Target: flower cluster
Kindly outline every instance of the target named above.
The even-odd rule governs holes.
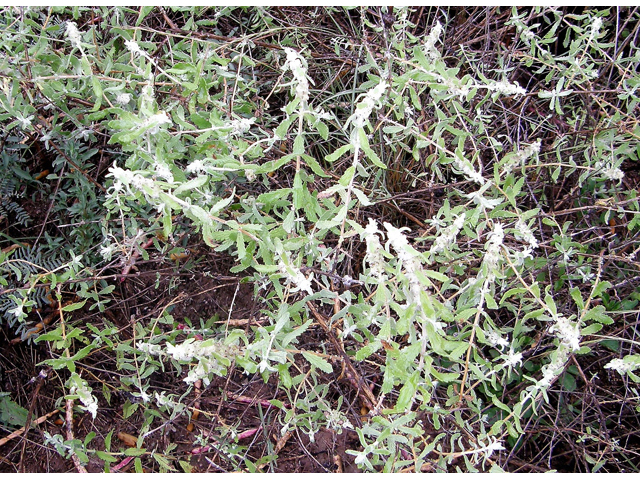
[[[435,60],[440,57],[440,53],[436,47],[436,44],[439,40],[443,30],[441,23],[438,20],[431,30],[424,42],[423,49],[424,53],[428,56],[433,60]]]
[[[488,343],[494,347],[505,348],[509,346],[509,341],[501,337],[498,333],[493,330],[490,330],[484,334]]]
[[[623,358],[625,359],[616,358],[607,363],[603,368],[615,370],[621,375],[631,372],[640,367],[640,355],[628,355]]]
[[[81,40],[81,35],[77,27],[76,23],[71,21],[66,21],[66,35],[71,43],[73,47],[77,48],[82,51]]]
[[[424,288],[417,274],[422,271],[420,255],[416,250],[412,248],[403,232],[409,228],[405,227],[399,229],[386,222],[384,224],[387,234],[388,240],[387,245],[391,245],[395,251],[398,259],[404,270],[405,275],[409,282],[409,289],[405,291],[406,299],[408,305],[417,305],[419,311],[425,320],[432,324],[437,329],[442,330],[445,325],[430,316],[426,316],[422,308],[421,294]]]
[[[468,180],[473,181],[481,185],[485,184],[485,180],[481,174],[474,169],[470,162],[466,159],[461,158],[456,155],[453,160],[454,160],[454,165]]]
[[[418,258],[418,253],[410,246],[406,237],[402,232],[406,230],[410,231],[406,226],[399,229],[386,222],[384,224],[387,231],[388,242],[394,249],[400,262],[405,270],[405,274],[409,281],[409,291],[407,295],[407,302],[411,304],[420,302],[420,293],[422,289],[420,281],[415,273],[421,269],[420,262]]]
[[[239,136],[243,134],[248,131],[255,122],[255,118],[248,119],[244,118],[238,120],[231,120],[228,125],[231,127],[230,135]]]
[[[606,164],[603,162],[597,162],[595,166],[599,171],[599,172],[604,179],[621,182],[624,177],[624,172],[620,168],[616,167],[612,164]]]
[[[601,28],[603,23],[602,18],[598,17],[596,17],[593,22],[589,37],[589,41],[590,43],[593,39],[598,37]]]
[[[309,294],[313,294],[311,283],[313,278],[313,274],[307,277],[295,266],[290,262],[286,253],[281,253],[280,258],[279,266],[280,273],[284,275],[288,285],[293,284],[294,288],[290,290],[290,292],[305,291]]]
[[[552,361],[543,367],[542,370],[543,377],[536,384],[534,390],[541,388],[546,388],[550,386],[559,371],[563,369],[568,359],[568,351],[566,347],[561,345],[556,352],[553,353]]]
[[[136,192],[141,192],[154,198],[158,196],[160,192],[159,188],[155,185],[154,181],[130,170],[125,170],[119,167],[115,166],[110,167],[108,176],[112,176],[114,179],[114,183],[113,188],[115,193],[119,193],[126,189],[127,193],[132,195]]]
[[[378,234],[381,233],[374,219],[369,218],[369,222],[362,235],[362,236],[366,243],[367,250],[364,261],[370,265],[370,273],[380,281],[384,281],[384,276],[385,264],[382,245],[380,243]]]
[[[504,365],[507,367],[515,367],[522,363],[523,356],[521,352],[515,353],[512,347],[508,354],[500,356],[504,359]]]
[[[504,79],[503,81],[491,83],[487,87],[489,90],[498,92],[504,95],[526,95],[526,90],[520,86],[518,82],[510,83]]]
[[[173,124],[167,113],[163,111],[149,117],[142,122],[140,126],[142,128],[148,128],[149,134],[154,135],[159,132],[161,126],[165,124]]]
[[[357,104],[355,113],[350,116],[345,124],[345,129],[351,123],[357,128],[363,128],[365,124],[366,124],[373,109],[379,107],[379,101],[389,85],[385,81],[381,81],[377,86],[369,90],[362,101]]]
[[[98,407],[97,399],[92,395],[92,391],[87,382],[76,373],[73,373],[69,380],[70,391],[68,392],[72,395],[77,395],[84,406],[85,410],[91,413],[92,417],[95,419]]]
[[[572,351],[576,351],[580,349],[581,332],[578,324],[572,324],[567,318],[562,315],[554,315],[555,322],[549,331],[552,333],[556,332],[556,337],[565,345],[571,348]]]
[[[442,252],[454,245],[458,234],[464,225],[465,213],[463,213],[456,218],[452,224],[441,231],[440,234],[436,239],[430,250],[431,254]]]
[[[309,81],[307,73],[306,61],[297,51],[291,48],[285,47],[284,50],[288,58],[282,68],[283,71],[291,70],[294,78],[293,85],[295,85],[295,90],[294,90],[296,98],[300,100],[301,103],[306,104],[309,98]]]
[[[541,141],[539,140],[519,151],[514,154],[513,153],[508,155],[508,159],[502,167],[501,175],[508,175],[515,168],[523,164],[527,159],[536,154],[540,152],[541,145]]]
[[[532,250],[539,246],[538,242],[533,233],[526,223],[525,224],[520,218],[515,225],[516,232],[515,233],[516,238],[521,239],[528,243]]]
[[[127,93],[121,93],[117,95],[115,102],[120,105],[124,106],[130,102],[132,97],[131,94]]]
[[[496,222],[492,231],[489,236],[489,240],[486,247],[486,253],[484,257],[483,264],[486,268],[487,282],[494,282],[496,275],[496,270],[500,263],[502,256],[500,250],[503,244],[504,238],[504,231],[501,223]]]
[[[162,178],[172,183],[174,180],[173,174],[167,165],[163,163],[157,162],[154,165],[155,170],[157,175]]]
[[[134,40],[126,40],[125,42],[125,46],[132,54],[136,55],[145,56],[145,54],[141,49],[138,43]]]
[[[197,365],[190,370],[184,381],[190,384],[194,383],[198,380],[202,380],[206,387],[210,382],[209,374],[224,375],[226,368],[217,358],[225,358],[230,360],[241,354],[241,350],[238,346],[230,345],[226,345],[221,342],[212,339],[206,340],[198,340],[191,338],[186,340],[181,344],[173,345],[166,343],[166,353],[173,357],[177,361],[190,362],[194,360],[198,361]],[[157,349],[150,349],[150,353],[156,354]]]

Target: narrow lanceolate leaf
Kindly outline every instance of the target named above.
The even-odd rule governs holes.
[[[317,368],[326,373],[332,373],[333,371],[331,364],[319,356],[310,352],[302,352],[302,353],[306,360],[312,365]]]

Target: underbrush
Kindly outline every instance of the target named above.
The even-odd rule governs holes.
[[[470,8],[269,8],[53,7],[3,9],[0,110],[2,124],[0,316],[7,345],[3,350],[2,421],[6,434],[24,425],[44,451],[72,462],[77,471],[335,471],[434,472],[457,471],[639,471],[637,346],[640,212],[638,201],[638,9]],[[3,454],[6,470],[25,470],[25,448],[11,438]],[[19,376],[16,357],[32,351],[37,360]],[[36,408],[39,388],[48,388],[48,401]]]

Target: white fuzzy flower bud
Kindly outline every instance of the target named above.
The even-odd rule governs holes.
[[[127,104],[131,101],[131,94],[127,93],[121,93],[117,95],[116,99],[116,103],[123,106]]]
[[[77,48],[81,50],[82,49],[81,44],[81,35],[77,27],[76,23],[71,21],[67,21],[66,26],[66,34],[73,47]]]
[[[134,40],[128,40],[124,42],[126,47],[132,54],[137,55],[144,55],[144,53],[141,49],[138,43]]]

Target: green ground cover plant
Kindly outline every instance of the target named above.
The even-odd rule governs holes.
[[[639,209],[637,8],[492,8],[78,7],[6,8],[1,11],[0,118],[3,127],[0,181],[0,323],[6,345],[1,350],[2,471],[337,471],[394,472],[639,471],[638,394]],[[26,449],[41,450],[48,463],[28,465]]]

